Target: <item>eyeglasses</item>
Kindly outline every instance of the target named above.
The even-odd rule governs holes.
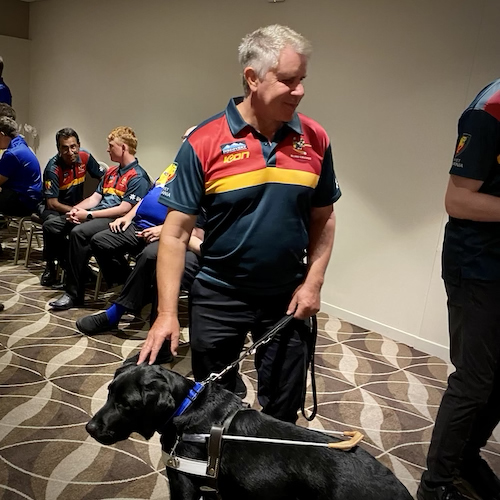
[[[74,145],[66,146],[61,146],[60,148],[60,152],[63,154],[70,152],[74,152],[78,151],[79,147],[77,144],[72,144]]]

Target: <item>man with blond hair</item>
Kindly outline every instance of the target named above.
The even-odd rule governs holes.
[[[147,173],[139,164],[135,156],[137,145],[137,139],[133,130],[129,127],[117,127],[111,131],[108,137],[108,151],[111,161],[119,163],[109,168],[93,194],[76,205],[65,215],[48,220],[45,234],[55,238],[63,238],[69,233],[69,249],[67,259],[67,279],[64,293],[60,298],[49,303],[52,308],[58,310],[65,310],[75,306],[82,306],[84,299],[84,290],[87,267],[91,254],[90,239],[97,233],[106,229],[115,218],[120,217],[129,212],[144,196],[148,192],[151,182]]]
[[[304,394],[306,373],[312,345],[308,321],[320,308],[320,292],[333,244],[335,224],[333,204],[341,196],[334,172],[330,141],[326,132],[319,124],[295,111],[304,94],[303,82],[311,49],[306,39],[288,27],[273,25],[255,31],[244,38],[239,48],[239,58],[243,74],[244,97],[231,99],[225,111],[204,122],[193,131],[181,147],[172,166],[173,173],[160,198],[169,208],[160,239],[157,269],[159,298],[158,315],[141,352],[139,362],[153,363],[165,339],[171,339],[173,353],[177,348],[179,336],[177,305],[186,247],[197,216],[202,208],[207,212],[201,268],[191,288],[190,336],[193,374],[196,380],[202,380],[212,372],[218,372],[238,357],[248,331],[256,341],[275,323],[286,314],[295,317],[275,339],[257,350],[255,362],[258,374],[258,398],[264,412],[282,420],[295,422]],[[236,370],[231,370],[219,382],[230,390],[235,390]]]

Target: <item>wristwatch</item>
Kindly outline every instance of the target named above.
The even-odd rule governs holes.
[[[94,218],[92,212],[89,212],[87,215],[86,219],[88,220],[92,220]]]

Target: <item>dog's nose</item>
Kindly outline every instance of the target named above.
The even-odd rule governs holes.
[[[92,436],[94,436],[97,430],[97,425],[93,419],[86,424],[86,431]]]

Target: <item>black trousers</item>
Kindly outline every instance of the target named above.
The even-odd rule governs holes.
[[[66,292],[75,300],[79,302],[83,302],[85,289],[86,273],[88,263],[92,254],[90,242],[92,237],[97,233],[109,227],[109,223],[115,219],[110,218],[96,218],[77,225],[67,222],[60,232],[55,234],[49,233],[53,239],[51,239],[51,245],[64,239],[64,235],[69,233],[68,251],[66,268],[67,272],[66,287]],[[45,229],[47,225],[51,228],[62,223],[61,217],[57,218],[54,217],[47,220],[43,225],[45,237]]]
[[[125,280],[124,285],[115,303],[120,304],[128,310],[136,312],[141,310],[146,304],[153,302],[150,322],[153,323],[157,315],[156,266],[159,240],[148,244],[143,239],[136,236],[137,227],[132,223],[124,232],[114,233],[107,229],[96,234],[91,240],[92,251],[98,262],[104,277],[110,285]],[[181,285],[182,289],[188,291],[199,269],[199,257],[189,250],[186,254],[186,264],[184,276]],[[131,253],[136,256],[136,263],[132,271],[125,257],[125,253]]]
[[[185,259],[185,267],[183,276],[181,282],[181,290],[190,293],[194,280],[201,266],[201,257],[191,251],[187,251]],[[156,264],[153,270],[153,281],[154,285],[152,289],[152,303],[150,319],[150,325],[152,326],[158,314],[158,296],[156,282]]]
[[[126,254],[138,255],[147,245],[144,239],[137,237],[136,232],[141,230],[132,222],[125,231],[116,233],[112,232],[109,227],[93,236],[91,240],[92,251],[98,262],[103,276],[107,283],[111,286],[116,283],[124,283],[131,272],[130,266],[125,257]]]
[[[249,331],[254,341],[258,340],[280,319],[284,316],[291,297],[290,293],[284,295],[251,297],[242,295],[235,291],[212,287],[196,278],[191,288],[190,301],[190,338],[193,374],[197,381],[204,380],[211,372],[218,372],[238,358],[245,341],[246,335]],[[269,343],[259,348],[255,355],[255,364],[258,375],[258,399],[264,412],[284,421],[296,422],[305,389],[305,381],[310,355],[312,340],[308,321],[294,320]],[[234,391],[236,380],[236,371],[232,370],[219,381],[226,389]]]
[[[460,474],[461,461],[473,459],[478,456],[480,448],[484,446],[500,419],[500,281],[463,280],[459,285],[445,282],[448,299],[450,342],[450,357],[457,370],[449,376],[447,388],[443,396],[436,420],[427,460],[428,471],[424,473],[423,480],[433,483],[444,483],[452,481],[453,477]]]
[[[9,188],[1,187],[0,194],[0,214],[23,217],[31,214],[36,210],[31,206],[27,206],[24,202],[20,200],[19,193]]]

